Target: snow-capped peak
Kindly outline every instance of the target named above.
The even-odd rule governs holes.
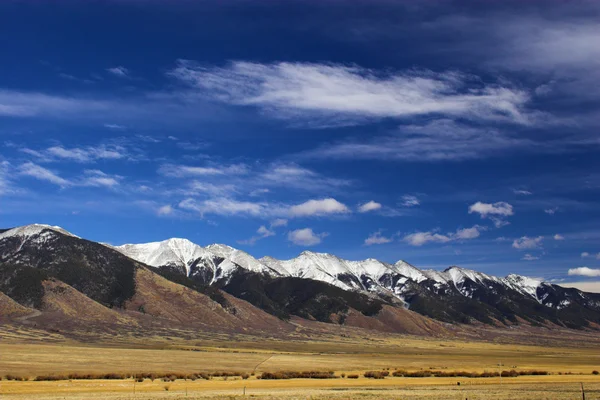
[[[205,249],[187,239],[177,238],[172,238],[159,242],[155,242],[140,244],[127,244],[119,246],[115,246],[114,248],[127,256],[141,262],[154,267],[169,266],[183,267],[189,273],[190,268],[193,263],[200,258],[204,258],[210,255]]]
[[[44,231],[49,230],[65,235],[73,237],[78,237],[73,234],[58,226],[54,226],[43,224],[31,224],[28,225],[17,227],[10,229],[0,234],[0,239],[11,237],[17,237],[15,236],[26,238],[40,234]]]
[[[216,244],[211,244],[207,246],[206,247],[207,250],[220,257],[224,258],[228,258],[232,253],[236,251],[236,249],[230,246],[224,244],[220,244],[214,243]]]
[[[529,295],[536,299],[536,300],[540,301],[537,295],[537,288],[544,282],[540,279],[532,278],[519,275],[515,274],[510,274],[502,281],[507,285],[516,290]]]
[[[450,278],[455,284],[462,282],[467,278],[476,283],[481,283],[485,280],[499,282],[499,278],[476,271],[455,266],[451,266],[444,271]]]

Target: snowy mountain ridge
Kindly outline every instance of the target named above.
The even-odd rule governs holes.
[[[158,242],[114,246],[81,239],[59,227],[37,224],[0,230],[0,273],[5,273],[4,284],[12,283],[12,274],[20,272],[19,267],[42,269],[65,279],[76,288],[104,304],[120,307],[136,292],[135,271],[141,268],[150,268],[166,279],[212,294],[224,291],[282,318],[291,313],[303,317],[319,315],[320,320],[329,321],[331,313],[350,307],[370,315],[383,305],[408,308],[417,313],[448,323],[469,323],[475,321],[491,324],[501,322],[513,324],[523,321],[539,324],[546,321],[573,328],[587,327],[589,323],[600,324],[600,295],[554,285],[538,279],[511,274],[503,278],[455,266],[442,270],[420,269],[402,260],[392,264],[372,258],[358,261],[346,260],[331,254],[305,251],[290,260],[279,260],[268,256],[258,259],[243,251],[223,244],[214,244],[204,247],[183,238],[173,238]],[[81,268],[91,268],[96,274],[81,274]]]
[[[543,281],[512,274],[502,278],[471,270],[454,266],[442,271],[419,269],[403,260],[391,264],[372,258],[359,261],[344,260],[332,254],[304,251],[294,259],[281,260],[268,256],[258,259],[243,251],[224,244],[213,244],[203,247],[188,240],[172,238],[164,241],[141,244],[125,244],[114,248],[129,257],[153,267],[173,267],[182,269],[187,276],[193,277],[197,275],[206,276],[205,283],[212,284],[221,280],[227,281],[235,271],[248,271],[264,274],[270,277],[292,277],[322,281],[346,290],[373,292],[380,294],[388,294],[402,300],[407,289],[407,284],[413,282],[418,284],[428,280],[433,282],[434,287],[451,286],[467,297],[472,294],[465,288],[465,281],[483,284],[488,281],[507,286],[539,301],[536,291]]]

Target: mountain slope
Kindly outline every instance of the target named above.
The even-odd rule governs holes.
[[[139,263],[123,255],[100,244],[76,237],[60,228],[44,225],[35,224],[8,230],[0,234],[0,272],[4,277],[4,286],[10,285],[9,291],[20,290],[24,282],[15,281],[23,274],[13,266],[22,266],[33,268],[41,274],[54,277],[68,284],[92,299],[108,306],[120,306],[135,293],[134,272]],[[21,299],[28,305],[39,306],[39,293],[29,300]],[[13,277],[7,277],[11,270]],[[12,297],[6,290],[6,294]]]
[[[373,259],[350,261],[325,253],[304,252],[291,260],[278,260],[268,256],[258,260],[247,253],[226,245],[216,244],[202,247],[184,239],[170,239],[160,242],[112,247],[82,239],[60,228],[44,225],[29,226],[0,231],[0,291],[23,306],[41,309],[48,294],[48,281],[58,280],[103,306],[120,309],[179,325],[186,324],[201,326],[206,330],[212,323],[232,330],[244,325],[248,329],[264,329],[268,325],[286,330],[284,321],[296,316],[315,321],[370,326],[383,330],[439,331],[439,325],[431,324],[424,316],[451,323],[463,323],[556,325],[579,329],[600,325],[600,294],[587,293],[512,274],[504,278],[454,266],[443,271],[421,270],[404,261],[392,264]]]

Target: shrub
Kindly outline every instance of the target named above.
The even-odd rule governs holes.
[[[366,378],[377,379],[383,379],[390,374],[389,373],[388,371],[368,371],[364,373],[364,377]]]
[[[592,370],[592,374],[595,375],[599,375],[600,373],[598,370],[594,370],[593,372]]]
[[[248,379],[250,375],[246,373],[245,373],[241,375],[242,379],[246,380],[247,379]]]
[[[351,374],[346,377],[349,379],[358,379],[359,377],[359,375],[355,374]]]
[[[324,372],[316,371],[305,371],[301,372],[293,371],[280,371],[278,372],[265,372],[260,375],[257,379],[269,379],[273,380],[278,379],[335,379],[336,377],[333,371]]]

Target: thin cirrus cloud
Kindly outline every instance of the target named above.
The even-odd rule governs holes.
[[[33,163],[29,162],[21,165],[18,170],[19,174],[27,176],[32,177],[39,180],[48,182],[64,188],[72,185],[72,182],[66,179],[61,177],[56,173],[50,170]]]
[[[305,228],[288,232],[287,239],[291,242],[296,245],[303,246],[307,246],[305,247],[316,245],[321,243],[323,238],[327,237],[329,234],[325,232],[321,233],[316,233],[310,228]]]
[[[30,162],[28,162],[21,165],[17,170],[18,175],[31,177],[41,181],[45,181],[63,188],[79,186],[114,188],[119,185],[123,177],[118,175],[110,175],[98,170],[85,170],[83,176],[70,180],[62,177],[55,172],[51,170]]]
[[[120,146],[111,146],[102,145],[77,148],[69,148],[61,146],[54,146],[41,150],[35,150],[28,148],[19,149],[24,153],[37,157],[40,161],[45,162],[58,161],[62,160],[83,163],[93,162],[97,160],[116,160],[130,157],[126,149]]]
[[[181,178],[188,177],[212,175],[235,175],[246,174],[248,171],[246,166],[242,164],[225,166],[192,166],[169,164],[165,164],[159,167],[158,172],[162,175],[170,177],[176,177]]]
[[[412,195],[403,195],[401,201],[401,205],[405,207],[412,207],[420,205],[420,201],[416,196]]]
[[[111,74],[118,77],[125,78],[129,76],[130,72],[128,69],[122,66],[115,66],[117,67],[107,68],[106,71]]]
[[[460,161],[496,157],[509,152],[535,152],[558,153],[567,151],[569,147],[564,140],[556,143],[548,142],[543,143],[524,136],[494,128],[467,125],[447,118],[443,118],[418,125],[414,124],[402,126],[390,134],[367,139],[359,138],[324,144],[314,149],[298,154],[297,158],[314,159],[346,159],[379,160],[414,162],[431,162]],[[571,145],[575,146],[578,142],[574,141]]]
[[[212,99],[234,105],[259,107],[274,117],[296,119],[304,117],[323,117],[329,119],[328,124],[337,119],[347,122],[359,123],[365,119],[398,118],[436,114],[474,119],[503,120],[518,123],[529,123],[529,118],[524,108],[529,99],[529,94],[522,90],[496,84],[482,84],[477,79],[457,72],[442,72],[407,70],[389,73],[346,65],[284,62],[269,64],[235,61],[223,67],[206,67],[187,60],[179,60],[177,66],[168,74]]]

